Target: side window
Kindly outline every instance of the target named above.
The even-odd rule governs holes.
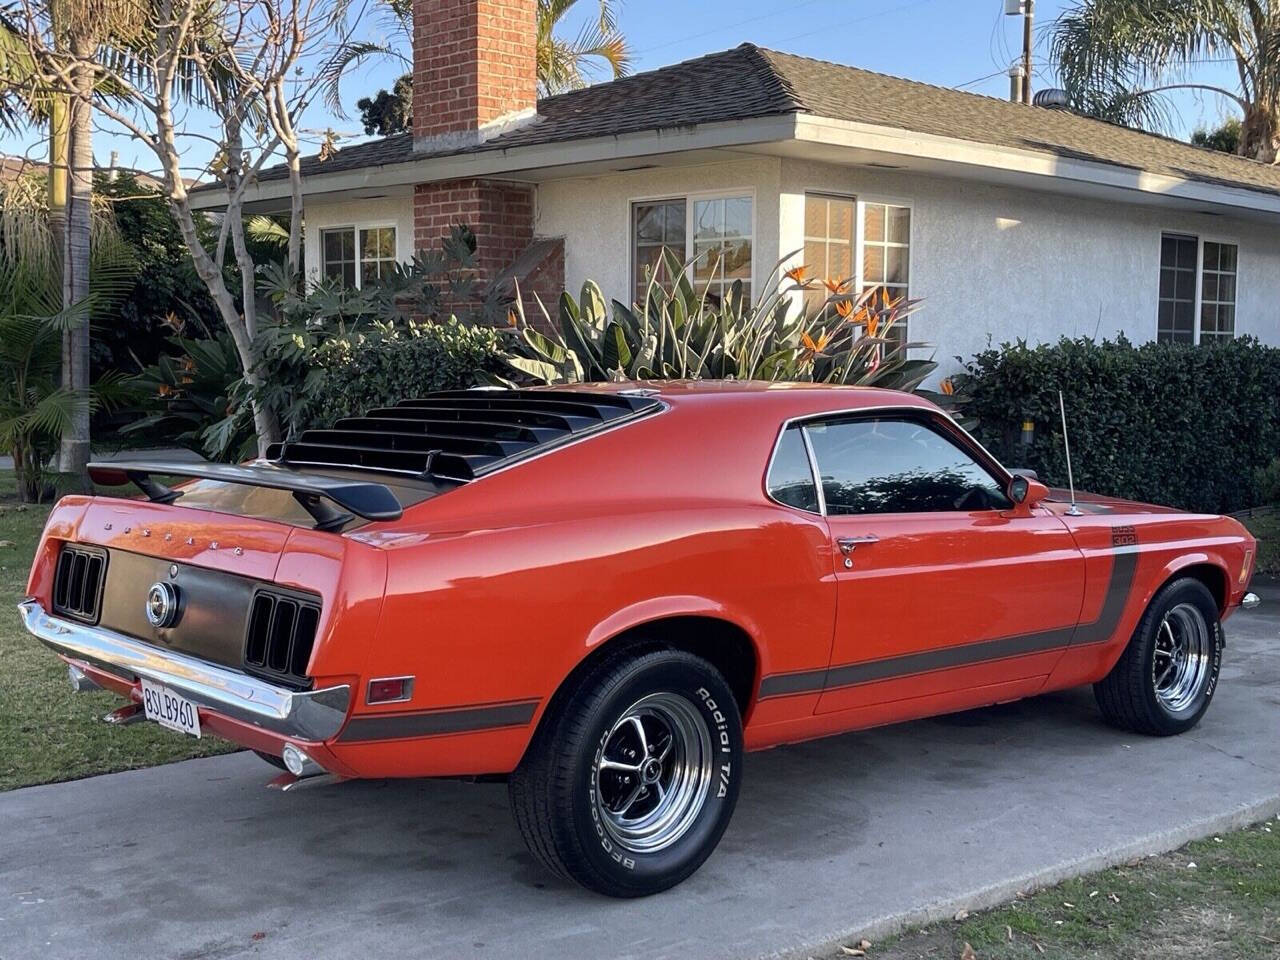
[[[806,429],[818,463],[828,515],[843,515],[1008,509],[1012,506],[995,477],[952,441],[925,424],[911,420],[875,418],[809,425]]]
[[[799,426],[791,426],[785,431],[780,439],[770,465],[766,482],[769,495],[778,502],[800,509],[816,513],[821,512],[810,463]]]

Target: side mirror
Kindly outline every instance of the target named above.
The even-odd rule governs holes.
[[[1029,509],[1048,497],[1050,492],[1047,487],[1036,479],[1028,477],[1024,474],[1015,474],[1010,481],[1007,492],[1010,499],[1015,505]]]

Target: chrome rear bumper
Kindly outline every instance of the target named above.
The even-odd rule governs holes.
[[[143,677],[165,685],[198,704],[226,716],[284,736],[315,742],[327,740],[336,735],[344,724],[351,700],[351,688],[345,684],[312,691],[295,691],[272,685],[243,673],[145,643],[108,629],[82,624],[48,615],[35,599],[27,599],[17,604],[27,630],[56,652],[127,678]]]

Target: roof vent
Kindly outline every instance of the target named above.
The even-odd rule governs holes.
[[[1067,91],[1057,88],[1047,88],[1036,92],[1033,97],[1033,105],[1049,109],[1069,109],[1069,103]]]

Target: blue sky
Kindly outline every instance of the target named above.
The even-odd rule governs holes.
[[[622,0],[620,22],[633,50],[635,71],[650,69],[750,41],[784,51],[857,66],[931,83],[1001,97],[1008,96],[1007,67],[1021,50],[1022,19],[1003,15],[1004,0],[801,0],[781,4],[774,0]],[[363,138],[354,101],[392,83],[403,67],[397,62],[372,63],[344,84],[344,102],[349,105],[349,117],[334,116],[320,106],[310,109],[303,126],[316,133],[331,128],[355,140]],[[1176,101],[1178,125],[1173,132],[1184,137],[1198,126],[1215,126],[1228,112],[1217,96],[1181,95]],[[1052,70],[1047,64],[1048,37],[1054,19],[1067,4],[1061,0],[1037,0],[1036,89],[1052,85]],[[119,150],[121,164],[149,169],[155,166],[146,149],[103,129],[95,134],[95,152],[99,163],[106,163],[111,150]],[[36,133],[18,137],[0,137],[0,151],[40,158],[44,150]],[[190,145],[190,167],[193,174],[207,160],[208,146],[195,140]],[[1233,86],[1230,66],[1212,63],[1203,75]],[[590,15],[594,2],[579,0],[578,20]],[[565,23],[566,32],[574,31],[576,21]],[[188,121],[199,125],[201,118],[192,116]]]

